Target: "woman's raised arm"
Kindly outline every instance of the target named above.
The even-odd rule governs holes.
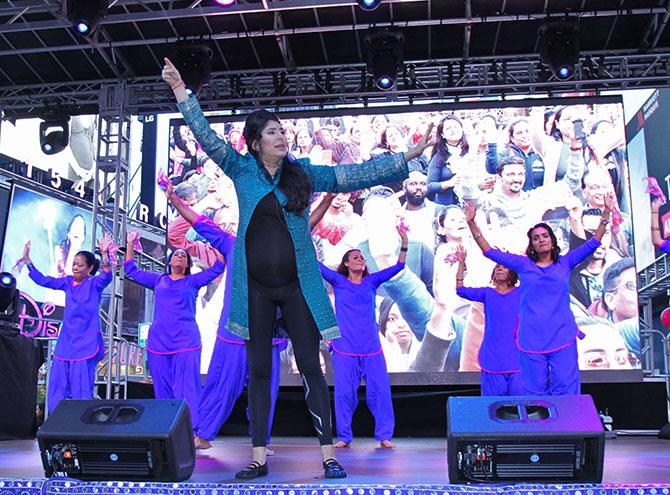
[[[178,70],[167,57],[163,59],[165,64],[162,71],[162,77],[167,84],[169,84],[174,93],[177,100],[179,109],[197,141],[205,152],[233,181],[237,175],[244,160],[242,156],[221,138],[217,134],[210,126],[201,109],[195,97],[189,97],[184,83]]]

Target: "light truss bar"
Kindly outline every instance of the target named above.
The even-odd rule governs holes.
[[[540,93],[579,91],[596,91],[630,88],[660,87],[670,85],[670,53],[613,55],[605,56],[594,53],[582,57],[572,80],[560,81],[552,78],[536,57],[520,59],[484,58],[466,63],[455,59],[438,61],[406,63],[404,72],[398,76],[398,88],[390,92],[377,91],[366,76],[364,65],[312,67],[289,70],[282,70],[221,72],[213,75],[211,83],[202,90],[199,100],[206,110],[244,109],[262,106],[273,107],[312,107],[337,104],[382,103],[391,100],[411,104],[419,101],[490,96],[507,96]],[[72,113],[95,113],[100,89],[94,81],[84,85],[74,83],[69,84],[19,87],[0,91],[0,108],[9,116],[29,115],[49,103],[60,102],[64,107],[76,105]],[[128,85],[129,97],[125,108],[134,115],[175,111],[174,98],[167,85],[157,77]],[[326,73],[330,74],[331,85],[325,85]]]
[[[496,22],[521,22],[545,20],[553,16],[543,12],[524,14],[504,14],[482,17],[444,18],[401,21],[401,23],[385,22],[374,23],[376,28],[392,27],[413,28],[448,25],[457,26],[468,26]],[[355,23],[344,25],[326,25],[297,28],[267,29],[207,34],[205,38],[220,41],[244,38],[271,37],[356,30],[369,30],[370,23]],[[111,15],[101,20],[100,24],[140,22],[230,14],[230,11],[213,7],[198,9],[176,9],[165,12],[140,12],[128,14]],[[37,31],[45,29],[69,28],[69,24],[62,20],[54,20],[0,25],[0,34],[14,32]],[[93,46],[88,43],[55,46],[0,50],[0,57],[50,52],[59,52],[89,49]],[[575,13],[579,18],[600,17],[614,17],[622,15],[640,15],[667,14],[667,9],[659,7],[642,9],[623,9],[583,12]],[[107,42],[102,45],[106,48],[114,48],[134,46],[161,45],[178,41],[178,36],[148,39],[139,38],[128,40]],[[269,11],[291,10],[285,5],[293,3],[289,0],[279,3]],[[248,9],[235,12],[249,14]],[[244,9],[251,4],[243,4],[239,7]],[[261,8],[257,12],[269,12]],[[209,12],[213,8],[217,12]]]
[[[324,9],[338,7],[357,6],[356,0],[285,0],[284,1],[268,3],[267,7],[262,3],[238,3],[225,9],[216,6],[191,8],[169,8],[170,1],[167,8],[119,14],[111,14],[100,21],[100,25],[121,24],[133,22],[142,22],[201,17],[220,16],[301,10]],[[467,25],[488,23],[536,21],[554,17],[565,17],[565,12],[540,12],[517,14],[505,14],[439,19],[433,20],[439,25]],[[581,18],[665,14],[669,11],[664,7],[651,7],[649,8],[629,8],[580,11],[571,14]],[[18,32],[62,28],[69,25],[65,20],[35,21],[27,23],[17,23],[0,25],[0,33]],[[18,15],[23,9],[17,8],[0,10],[0,15]],[[426,0],[385,0],[386,4],[417,2],[426,3]],[[276,36],[274,30],[263,31],[269,36]],[[403,22],[404,28],[415,24]],[[37,12],[37,6],[27,12]],[[48,7],[54,15],[53,7]]]

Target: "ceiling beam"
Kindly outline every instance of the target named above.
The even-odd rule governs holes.
[[[369,29],[369,24],[358,23],[353,25],[338,25],[314,26],[298,28],[266,29],[251,31],[246,30],[237,32],[215,33],[206,35],[207,39],[218,40],[266,37],[270,36],[275,37],[290,35],[348,31],[353,30],[357,31]],[[545,20],[547,16],[543,13],[512,15],[503,15],[483,17],[473,17],[469,20],[464,18],[450,18],[414,20],[395,23],[387,22],[379,22],[374,25],[378,28],[390,27],[403,28],[415,28],[433,26],[473,24],[496,22],[513,22]],[[0,50],[0,57],[34,53],[42,53],[46,51],[61,52],[91,48],[88,44],[66,45],[44,47],[22,48],[9,50]],[[147,45],[161,45],[178,41],[178,37],[173,36],[162,38],[113,41],[106,44],[110,48]],[[621,14],[621,10],[610,10],[612,11],[588,12],[579,13],[579,17],[609,17]],[[665,13],[666,9],[661,8],[657,9],[631,9],[624,12],[629,15],[652,15],[656,12]],[[240,15],[241,21],[245,24],[244,16]],[[0,35],[3,31],[2,27],[8,26],[0,26]],[[32,24],[27,22],[26,27]]]
[[[471,0],[465,0],[465,17],[468,21],[464,27],[464,33],[463,50],[462,48],[463,55],[463,59],[466,60],[469,58],[470,51],[470,47],[472,31],[472,25],[471,21],[472,17],[472,11]]]
[[[200,7],[192,9],[188,8],[161,10],[115,14],[110,14],[100,21],[100,25],[121,24],[132,22],[142,22],[189,18],[195,17],[261,13],[318,8],[322,9],[347,6],[351,5],[355,6],[356,2],[345,0],[286,0],[270,3],[267,10],[259,4],[238,4],[227,9],[222,9],[218,7]],[[558,18],[565,17],[563,13],[555,14],[542,11],[533,13],[521,14],[502,14],[486,16],[475,16],[470,19],[463,17],[439,19],[438,25],[463,25],[496,22],[519,22],[545,20],[553,17]],[[573,15],[583,18],[590,17],[607,17],[629,15],[642,15],[665,14],[667,10],[664,6],[651,8],[640,8],[597,10],[574,12]],[[33,21],[26,24],[0,24],[0,33],[19,32],[30,30],[69,28],[69,24],[66,20],[56,19],[45,21]],[[413,2],[423,2],[427,0],[385,0],[386,3]],[[398,25],[403,26],[407,22],[403,22]],[[430,22],[425,25],[436,25]]]

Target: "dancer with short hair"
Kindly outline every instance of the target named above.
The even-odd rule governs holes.
[[[465,287],[463,283],[467,253],[464,247],[459,245],[456,249],[456,257],[458,261],[458,267],[456,275],[456,294],[465,299],[483,304],[485,321],[484,335],[478,354],[478,361],[481,372],[481,391],[483,396],[496,396],[519,395],[523,394],[523,387],[520,380],[519,351],[516,344],[516,332],[519,316],[520,290],[516,285],[519,277],[514,271],[500,264],[495,265],[491,278],[492,287]]]

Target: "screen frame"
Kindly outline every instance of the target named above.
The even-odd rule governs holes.
[[[280,119],[333,117],[366,115],[371,117],[382,114],[387,115],[407,113],[438,112],[511,108],[530,108],[534,106],[560,106],[617,104],[624,108],[623,95],[590,95],[589,96],[543,97],[536,98],[529,96],[524,98],[502,99],[498,97],[494,99],[478,98],[466,101],[425,103],[417,104],[354,106],[343,105],[331,108],[282,111],[278,108],[262,107],[276,114]],[[479,372],[460,371],[458,372],[397,372],[389,373],[391,385],[405,386],[410,385],[424,386],[429,385],[479,385]],[[580,370],[582,383],[598,383],[639,382],[643,381],[643,370],[639,368],[630,370]],[[250,111],[243,113],[236,112],[224,115],[208,112],[205,116],[210,124],[218,124],[244,121]],[[282,373],[280,380],[282,386],[301,386],[302,382],[298,374],[294,375]],[[168,133],[175,126],[187,125],[182,117],[175,117],[168,120]],[[329,385],[333,384],[332,372],[326,375]],[[633,219],[635,206],[631,201],[630,210]],[[169,147],[169,134],[168,140],[161,142]],[[635,256],[635,270],[638,271],[637,260]],[[627,185],[630,198],[630,181]],[[626,128],[626,121],[621,124]],[[633,230],[635,222],[631,223]]]

